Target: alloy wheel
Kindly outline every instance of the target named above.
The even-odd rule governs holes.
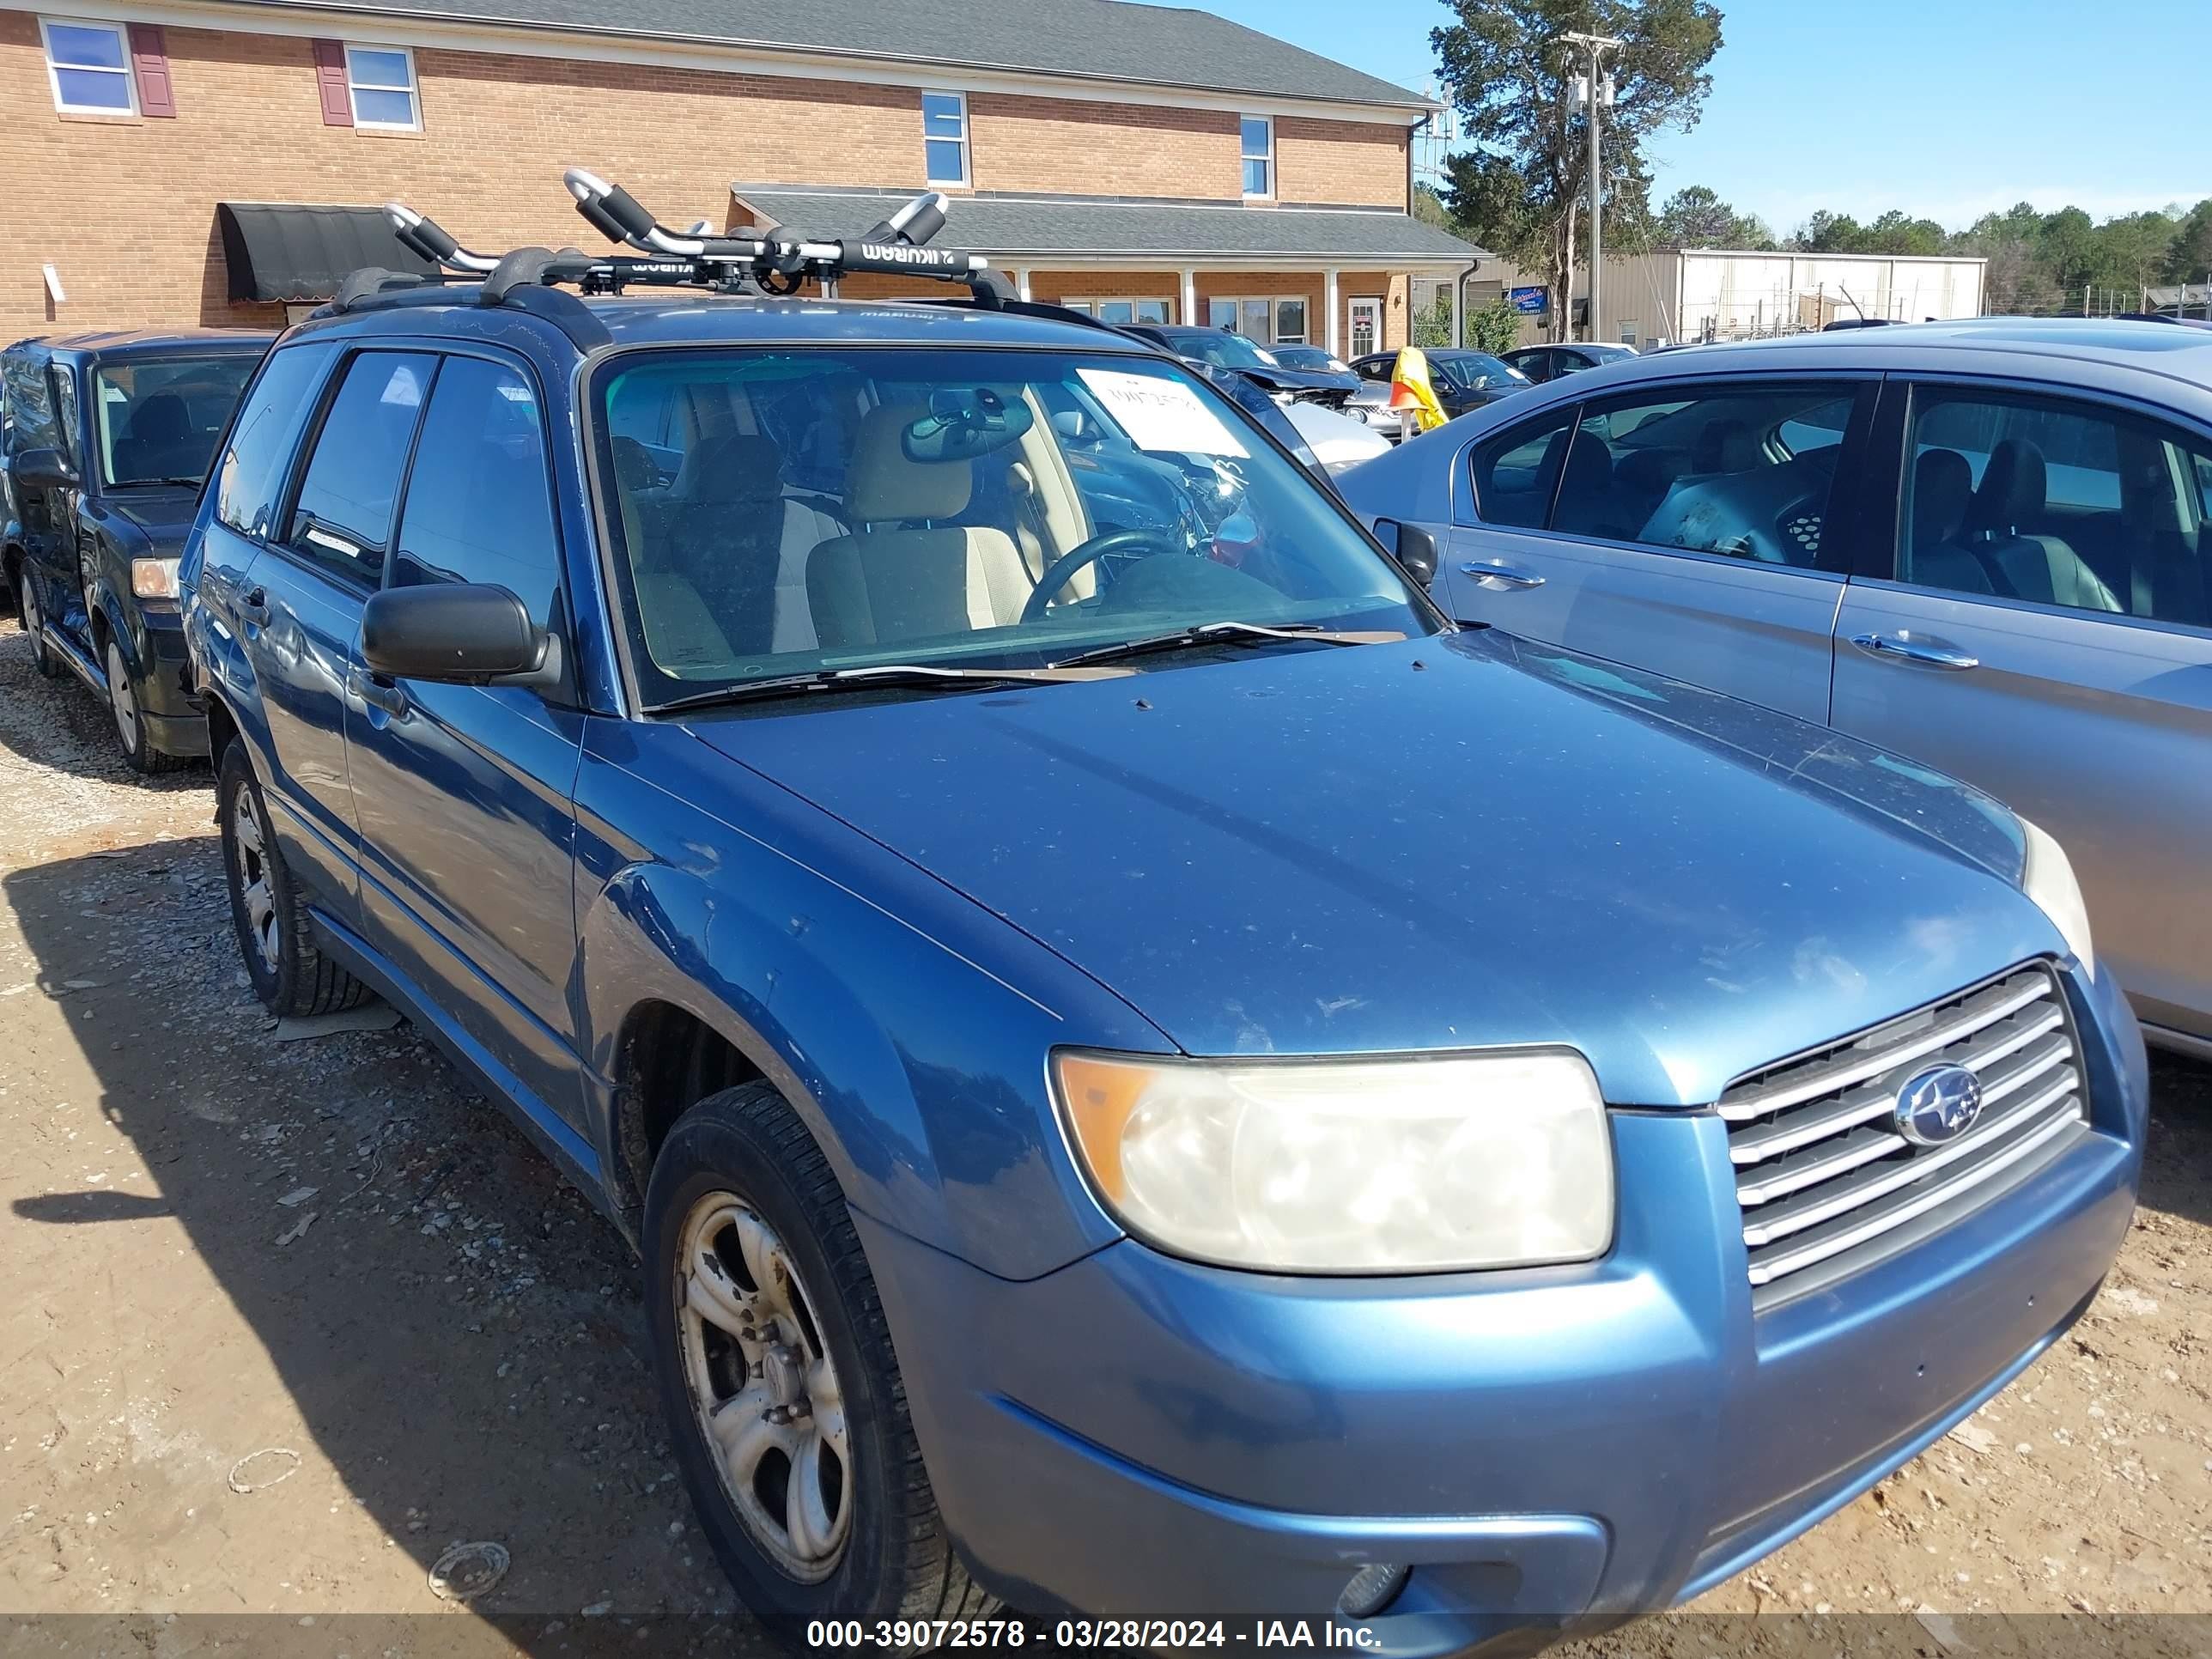
[[[242,785],[238,790],[231,818],[237,848],[240,896],[245,906],[250,930],[265,969],[274,975],[281,960],[281,947],[266,831],[253,790]]]
[[[851,1534],[854,1480],[842,1389],[796,1261],[771,1225],[741,1197],[716,1191],[695,1202],[684,1221],[673,1285],[681,1356],[691,1402],[732,1507],[762,1552],[787,1577],[801,1583],[820,1583],[836,1571]]]

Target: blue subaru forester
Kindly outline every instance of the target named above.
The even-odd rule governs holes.
[[[453,276],[411,288],[371,277],[276,345],[224,440],[187,555],[188,635],[218,762],[218,817],[245,964],[271,1010],[303,1014],[381,993],[505,1105],[641,1250],[650,1334],[678,1458],[720,1562],[772,1631],[916,1648],[948,1617],[1162,1618],[1134,1639],[1234,1645],[1249,1617],[1364,1625],[1383,1651],[1430,1655],[1596,1626],[1696,1594],[1844,1504],[1987,1400],[2083,1311],[2129,1225],[2145,1121],[2143,1052],[2056,843],[1988,797],[1889,754],[1730,699],[1448,619],[1264,425],[1165,355],[991,286],[953,304],[775,296],[793,278],[922,264],[921,238],[757,249],[682,237],[573,180],[580,202],[650,257],[471,256],[418,228]]]

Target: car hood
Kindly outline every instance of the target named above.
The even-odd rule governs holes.
[[[149,486],[129,489],[103,496],[103,507],[109,515],[136,528],[152,549],[149,556],[167,556],[179,552],[196,513],[198,494],[197,487]]]
[[[2017,961],[2063,949],[2055,928],[2017,889],[2022,839],[2013,814],[1966,786],[1850,739],[1735,701],[1500,634],[1471,631],[1383,647],[1225,650],[1124,680],[818,705],[764,704],[697,719],[698,737],[895,851],[1067,958],[1137,1008],[1189,1054],[1347,1054],[1555,1042],[1586,1054],[1617,1104],[1702,1104],[1742,1073],[1941,997]]]

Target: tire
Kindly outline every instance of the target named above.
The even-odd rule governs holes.
[[[41,678],[52,679],[59,678],[64,671],[63,663],[46,641],[42,611],[31,580],[27,572],[19,577],[17,586],[20,629],[31,641],[33,667]]]
[[[143,775],[156,775],[175,771],[188,763],[186,758],[156,748],[146,732],[141,710],[143,703],[138,684],[131,675],[112,631],[105,641],[105,671],[108,678],[110,714],[117,730],[118,745],[128,766]]]
[[[643,1217],[648,1330],[676,1457],[703,1530],[739,1596],[769,1632],[798,1644],[811,1620],[912,1620],[988,1617],[997,1603],[970,1579],[946,1532],[919,1450],[880,1300],[838,1183],[820,1149],[773,1085],[756,1082],[722,1091],[696,1104],[672,1127],[653,1167]],[[793,1495],[811,1469],[821,1505],[811,1521],[793,1527]],[[773,1413],[799,1389],[804,1414],[778,1429]]]
[[[252,767],[242,744],[232,741],[220,757],[217,792],[217,822],[224,857],[234,929],[252,988],[265,1007],[278,1017],[316,1015],[350,1009],[368,999],[369,988],[313,945],[305,903],[282,858]]]

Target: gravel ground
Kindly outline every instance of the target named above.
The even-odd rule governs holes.
[[[75,683],[40,681],[12,624],[0,640],[0,1654],[242,1652],[356,1654],[754,1650],[761,1645],[705,1550],[673,1474],[648,1382],[635,1272],[616,1234],[404,1024],[292,1039],[259,1009],[237,963],[204,769],[149,784],[122,769],[100,706]],[[2106,1291],[2075,1332],[1960,1431],[1800,1540],[1680,1613],[1592,1644],[1702,1656],[1727,1645],[1829,1655],[1872,1646],[1996,1652],[2100,1631],[2185,1656],[2212,1652],[2212,1624],[2118,1617],[2212,1613],[2212,1070],[2160,1060],[2143,1207]],[[468,1607],[432,1588],[433,1568],[450,1547],[483,1540],[507,1552],[506,1574]]]

